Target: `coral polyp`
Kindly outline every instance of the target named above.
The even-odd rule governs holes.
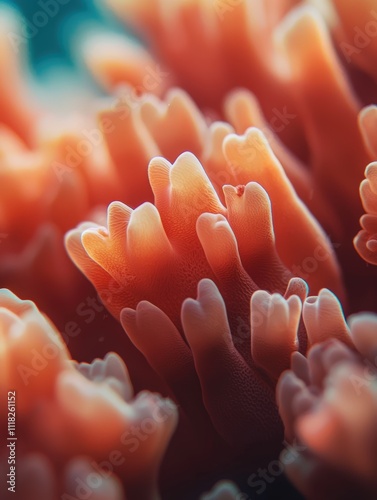
[[[376,108],[377,0],[283,0],[179,0],[103,1],[134,35],[92,29],[76,38],[80,60],[97,85],[77,87],[66,101],[66,80],[51,93],[54,106],[27,86],[21,51],[27,29],[42,35],[41,19],[49,23],[65,2],[42,0],[31,24],[3,6],[0,15],[0,168],[0,390],[1,402],[0,423],[9,442],[0,452],[0,476],[8,479],[4,494],[26,500],[69,500],[88,497],[94,500],[242,500],[278,493],[280,499],[302,494],[308,499],[376,497],[375,415],[377,214],[377,116]]]

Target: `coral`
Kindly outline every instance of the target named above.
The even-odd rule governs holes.
[[[62,500],[69,500],[90,495],[90,498],[94,500],[126,500],[123,488],[119,481],[115,476],[98,473],[99,467],[94,461],[84,457],[79,457],[69,461],[58,476],[47,457],[39,453],[29,453],[18,460],[18,472],[17,493],[20,498],[27,498],[30,500],[55,500],[59,498]],[[9,498],[12,498],[10,493]]]
[[[376,71],[374,63],[377,51],[376,32],[375,22],[377,18],[377,14],[375,10],[376,5],[373,0],[363,0],[359,2],[343,2],[340,0],[329,0],[328,3],[333,10],[335,19],[333,20],[334,28],[334,35],[343,56],[347,63],[361,71],[370,77],[375,83],[376,79]],[[368,89],[368,82],[364,78],[364,91]]]
[[[239,491],[237,487],[232,483],[226,481],[222,481],[217,483],[209,493],[202,496],[200,500],[239,500]]]
[[[20,489],[31,488],[31,494],[36,498],[41,489],[55,499],[62,480],[68,490],[59,493],[67,496],[76,488],[89,488],[89,493],[94,489],[99,498],[122,498],[119,481],[112,476],[112,472],[121,478],[129,499],[153,498],[157,493],[157,476],[160,463],[176,424],[177,416],[176,409],[172,402],[155,394],[144,392],[134,397],[131,383],[124,365],[118,355],[110,353],[102,360],[97,359],[91,364],[81,364],[73,363],[61,337],[47,318],[41,314],[32,302],[21,300],[5,289],[0,292],[1,350],[1,398],[4,404],[11,394],[11,404],[17,408],[16,432],[17,438],[17,456],[20,461],[20,472],[25,471]],[[41,484],[35,478],[30,486],[26,480],[32,473],[41,478]],[[2,424],[5,429],[5,413],[2,413]],[[6,457],[2,456],[2,469]]]
[[[123,2],[115,0],[104,2],[112,7],[117,14],[146,40],[172,77],[174,84],[186,89],[201,107],[220,109],[224,95],[233,88],[242,86],[250,89],[256,93],[270,111],[273,105],[289,104],[288,84],[279,65],[279,52],[273,44],[270,34],[292,2],[283,2],[277,7],[277,2],[273,2],[275,19],[266,20],[272,7],[268,5],[261,8],[257,1],[239,2],[235,8],[225,2],[214,2],[206,0],[180,1],[172,2],[168,5],[162,1]],[[278,82],[280,90],[278,94],[274,89],[274,82]],[[254,67],[253,72],[248,71],[250,67]],[[225,3],[225,9],[220,5]]]
[[[109,205],[107,227],[84,224],[67,234],[66,242],[69,255],[95,286],[103,303],[122,324],[128,336],[168,387],[181,409],[191,422],[191,442],[198,441],[196,455],[203,457],[204,449],[211,456],[217,448],[218,434],[223,445],[231,446],[230,458],[241,450],[251,450],[257,442],[266,447],[272,442],[278,442],[281,432],[274,405],[274,384],[283,369],[288,368],[290,352],[299,349],[298,332],[302,302],[307,294],[306,284],[292,275],[302,272],[301,265],[307,255],[312,255],[315,267],[306,279],[314,292],[328,284],[341,296],[342,286],[339,271],[333,252],[323,232],[294,192],[282,168],[260,131],[251,127],[244,136],[229,134],[223,140],[224,172],[235,184],[223,186],[224,206],[202,165],[192,154],[183,153],[172,166],[165,158],[154,158],[149,165],[149,177],[156,205],[146,202],[133,210],[119,201]],[[301,331],[301,351],[306,351],[306,333]],[[295,227],[287,226],[286,220],[296,220]]]
[[[311,348],[306,358],[297,353],[292,356],[292,368],[281,376],[277,389],[277,396],[280,412],[284,423],[287,440],[299,439],[300,449],[294,461],[287,466],[287,475],[307,498],[354,498],[359,495],[365,498],[374,498],[376,490],[376,434],[375,430],[376,406],[376,359],[377,347],[376,340],[377,316],[370,313],[361,313],[350,316],[347,323],[338,316],[333,308],[327,313],[332,320],[332,330],[342,329],[352,343],[348,346],[336,339],[320,342]]]
[[[360,187],[360,195],[363,207],[366,213],[361,217],[360,222],[362,229],[357,235],[354,240],[355,247],[360,256],[367,262],[373,264],[377,263],[376,257],[375,236],[377,232],[376,217],[377,212],[376,203],[377,198],[376,163],[372,162],[366,167],[365,174],[366,179],[361,182]],[[376,106],[370,106],[364,109],[360,115],[360,127],[362,131],[366,147],[370,155],[371,160],[377,158],[377,150],[375,140],[377,110]]]
[[[87,223],[67,235],[67,248],[74,261],[93,282],[114,316],[118,318],[122,307],[134,307],[143,297],[162,304],[165,300],[162,283],[176,284],[177,291],[166,290],[171,298],[165,306],[176,320],[182,300],[193,292],[200,278],[216,276],[222,280],[221,266],[228,267],[226,261],[236,249],[232,239],[236,238],[240,258],[247,274],[263,289],[283,292],[292,274],[304,274],[313,292],[327,285],[342,297],[343,293],[339,269],[333,252],[322,230],[296,195],[282,168],[261,132],[251,127],[243,136],[228,134],[222,139],[223,155],[221,168],[218,161],[218,171],[233,183],[223,186],[224,205],[210,180],[213,170],[207,174],[202,164],[190,153],[184,153],[172,164],[164,158],[155,158],[149,163],[148,174],[155,200],[155,206],[147,202],[134,209],[118,202],[111,204],[108,211],[107,228]],[[217,222],[224,227],[218,240],[228,232],[229,243],[219,247],[213,244]],[[224,287],[232,274],[240,277],[232,283],[232,288],[239,280],[247,282],[237,264],[238,256],[233,259],[235,270],[224,275]],[[313,256],[313,269],[308,275],[301,267],[308,254]],[[159,285],[153,296],[151,282]],[[287,224],[286,220],[295,220],[295,226]],[[184,274],[177,280],[177,271]],[[113,298],[106,298],[112,292]]]
[[[310,165],[311,190],[319,197],[318,206],[327,197],[338,216],[337,221],[341,226],[343,217],[356,221],[359,208],[357,188],[368,160],[357,124],[357,117],[362,105],[337,54],[324,21],[314,8],[300,5],[295,9],[291,9],[297,2],[290,1],[278,3],[270,0],[261,7],[257,1],[240,2],[235,5],[220,1],[195,0],[184,2],[172,2],[167,9],[162,1],[126,2],[106,1],[124,21],[137,29],[163,63],[173,83],[185,89],[202,109],[215,109],[221,113],[224,97],[238,87],[245,87],[254,93],[266,117],[265,122],[297,153]],[[245,103],[238,103],[237,132],[242,133],[255,123],[255,105],[246,103],[249,111],[244,111]],[[339,2],[335,2],[339,8],[343,30],[349,13],[344,11],[357,11],[361,23],[366,15],[366,5],[356,9],[349,1],[348,9]],[[292,163],[298,177],[305,178],[305,170],[300,163],[300,158],[295,158],[288,152],[284,152],[288,163]],[[118,83],[133,80],[124,75]],[[330,224],[323,211],[323,224]],[[348,235],[349,225],[341,227]],[[372,50],[373,44],[368,44],[368,51]],[[125,58],[119,58],[119,67]],[[202,19],[197,24],[193,19]],[[327,113],[331,105],[332,113]],[[94,52],[91,60],[96,58]]]
[[[6,399],[10,386],[17,396],[19,498],[55,500],[88,495],[95,500],[150,499],[190,499],[215,485],[202,499],[227,499],[247,497],[228,481],[215,484],[221,477],[237,481],[255,467],[263,467],[281,451],[283,439],[298,445],[295,460],[287,463],[286,472],[292,482],[307,498],[374,498],[376,490],[375,401],[376,316],[359,310],[376,310],[376,268],[377,200],[376,85],[377,1],[218,0],[132,1],[108,0],[104,2],[146,45],[117,34],[83,36],[83,60],[107,97],[77,91],[75,109],[46,110],[26,87],[16,16],[2,7],[0,18],[0,158],[0,285],[36,302],[42,311],[8,291],[0,291],[0,396]],[[6,468],[5,453],[0,454],[0,472]]]
[[[364,208],[367,213],[361,217],[360,222],[362,229],[354,239],[354,244],[356,249],[362,258],[367,262],[376,265],[377,263],[376,252],[377,216],[377,207],[376,203],[377,197],[377,182],[376,178],[377,168],[377,163],[370,163],[365,172],[366,179],[360,184],[360,193]]]
[[[222,116],[234,126],[237,133],[242,134],[251,126],[262,128],[298,194],[337,246],[337,254],[344,271],[353,310],[357,310],[365,304],[372,308],[373,301],[368,298],[372,292],[374,275],[357,258],[352,243],[361,213],[358,189],[366,165],[370,159],[363,132],[358,125],[358,116],[366,99],[373,100],[375,89],[371,83],[367,86],[362,77],[354,78],[354,73],[365,69],[344,58],[344,53],[333,43],[332,34],[341,49],[346,43],[344,23],[346,8],[339,2],[322,2],[322,15],[313,7],[303,6],[298,2],[285,2],[278,6],[274,1],[262,8],[254,2],[241,2],[234,5],[219,1],[213,4],[203,1],[174,2],[166,10],[161,2],[108,2],[124,20],[138,30],[164,67],[156,73],[156,83],[168,85],[177,84],[184,88],[209,117]],[[197,23],[195,40],[201,45],[200,53],[206,62],[206,70],[195,66],[201,64],[188,33],[192,28],[194,16],[202,16],[208,23]],[[109,78],[113,76],[114,66],[121,67],[123,59],[119,57],[118,62],[110,61]],[[100,54],[98,58],[106,79],[106,57]],[[119,84],[125,81],[132,83],[134,78],[120,72]],[[134,208],[133,199],[137,190],[133,190],[132,198],[121,200]],[[215,55],[219,47],[224,47],[220,58]],[[96,54],[92,50],[90,66],[96,59]],[[251,65],[253,69],[242,76],[242,72]],[[358,10],[350,1],[349,11]],[[177,44],[169,42],[174,38],[181,42]],[[242,86],[246,87],[248,91],[234,89]],[[211,22],[212,30],[204,29]],[[149,90],[139,85],[141,92]],[[360,14],[368,7],[363,4]],[[260,39],[265,40],[262,48]]]
[[[32,105],[28,92],[23,83],[22,65],[23,61],[14,55],[20,51],[15,49],[10,43],[13,37],[19,36],[19,20],[13,11],[2,4],[0,8],[1,19],[0,24],[0,56],[2,64],[2,74],[0,78],[0,109],[0,123],[7,129],[11,129],[19,138],[22,143],[30,146],[34,143],[33,123],[39,113]]]

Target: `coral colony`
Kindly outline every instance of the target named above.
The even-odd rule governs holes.
[[[24,82],[21,55],[33,31],[40,30],[68,1],[42,0],[28,24],[3,6],[0,15],[0,266],[0,318],[1,426],[0,485],[2,498],[26,500],[176,500],[246,500],[265,496],[278,484],[281,498],[348,499],[377,497],[377,139],[377,5],[377,0],[108,0],[104,2],[140,38],[140,45],[120,34],[89,34],[83,46],[84,63],[107,97],[92,97],[75,88],[83,104],[57,113],[41,105]]]

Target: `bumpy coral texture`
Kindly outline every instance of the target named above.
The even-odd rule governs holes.
[[[96,500],[147,499],[196,497],[221,477],[239,478],[276,457],[284,437],[306,447],[285,472],[306,498],[354,498],[375,496],[375,371],[365,372],[364,364],[375,363],[376,318],[370,313],[352,316],[347,326],[343,311],[376,310],[376,270],[377,198],[376,89],[377,37],[370,34],[377,15],[376,0],[289,0],[243,1],[209,0],[105,1],[146,43],[145,48],[118,35],[87,36],[82,50],[88,67],[110,97],[59,116],[35,103],[23,86],[22,64],[9,49],[8,33],[17,31],[16,19],[5,10],[0,11],[0,58],[4,69],[0,78],[0,281],[22,298],[31,298],[51,317],[57,328],[31,304],[4,290],[0,294],[0,333],[1,399],[11,387],[16,390],[18,405],[20,499],[51,499],[89,494]],[[202,499],[230,500],[242,497],[235,486],[226,482],[215,485]],[[0,468],[5,469],[5,456],[0,456]]]
[[[280,433],[274,405],[274,381],[288,363],[291,351],[299,348],[298,332],[302,300],[306,297],[306,284],[290,273],[309,255],[317,255],[316,269],[308,278],[309,287],[316,293],[326,285],[342,295],[341,279],[334,255],[321,229],[298,198],[263,136],[257,129],[250,128],[243,137],[230,133],[222,142],[222,167],[234,184],[223,186],[223,205],[201,163],[190,153],[183,153],[173,165],[163,158],[154,158],[150,163],[148,172],[156,204],[144,203],[134,210],[116,201],[109,206],[107,227],[91,227],[88,222],[67,235],[67,248],[73,260],[92,281],[106,307],[120,320],[130,339],[172,391],[183,412],[198,421],[204,432],[195,436],[201,449],[215,430],[234,449],[250,449],[257,443],[276,442]],[[284,220],[296,220],[296,224],[290,232]],[[306,340],[303,332],[300,349],[305,352]],[[265,367],[266,375],[257,367]],[[212,443],[206,446],[207,451],[213,447]]]
[[[260,5],[259,1],[240,2],[235,5],[220,1],[211,3],[205,0],[174,2],[167,7],[162,1],[122,2],[108,0],[111,7],[145,39],[162,65],[166,84],[173,82],[186,89],[203,110],[215,109],[234,124],[238,133],[243,133],[251,125],[261,126],[273,136],[277,133],[291,152],[278,142],[279,158],[298,191],[308,205],[337,246],[337,253],[344,270],[349,293],[355,310],[365,307],[373,308],[375,300],[374,274],[355,255],[352,239],[357,231],[357,221],[361,214],[358,190],[366,164],[372,159],[363,132],[358,125],[358,115],[363,105],[375,100],[375,84],[373,80],[373,52],[376,43],[370,23],[375,20],[372,14],[375,1],[354,2],[312,1],[322,14],[298,1],[275,2],[270,0]],[[242,93],[237,98],[237,117],[234,121],[234,111],[222,113],[224,93],[242,85],[256,94],[265,118],[255,106],[243,101]],[[90,64],[95,74],[118,76],[119,81],[132,81],[129,68],[122,70],[125,63],[115,57],[108,66],[102,62],[104,58],[91,53]],[[369,30],[361,50],[355,43],[355,19],[360,30]]]

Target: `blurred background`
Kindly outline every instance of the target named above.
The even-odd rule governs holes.
[[[49,21],[43,28],[34,33],[32,26],[36,24],[33,19],[37,12],[49,10],[49,0],[8,0],[1,2],[13,7],[16,7],[21,14],[30,36],[28,40],[28,49],[32,67],[40,74],[49,70],[50,65],[57,62],[71,68],[77,63],[75,59],[75,39],[80,35],[80,31],[99,25],[103,26],[104,22],[116,25],[116,21],[110,17],[108,13],[102,12],[96,6],[94,0],[65,0],[66,4],[62,5],[56,0],[52,0],[50,9],[54,9],[53,4],[58,6],[56,15],[49,15]]]
[[[102,5],[106,2],[94,0],[0,0],[0,7],[8,7],[15,8],[20,15],[20,36],[16,51],[25,56],[23,67],[24,77],[29,78],[28,87],[33,88],[34,94],[40,104],[48,106],[51,111],[59,112],[67,108],[72,109],[94,96],[103,95],[103,91],[92,78],[83,62],[83,52],[86,36],[93,32],[97,34],[110,31],[125,34],[125,27]]]

